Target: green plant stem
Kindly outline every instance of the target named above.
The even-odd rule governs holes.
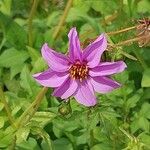
[[[59,34],[62,26],[63,26],[64,23],[70,9],[72,5],[73,1],[74,0],[68,0],[68,1],[63,14],[58,24],[58,27],[57,25],[55,32],[54,30],[53,39],[55,40]]]
[[[29,46],[31,46],[32,48],[33,44],[33,38],[32,25],[33,18],[37,8],[39,0],[33,0],[33,4],[29,15],[28,24],[28,40],[29,44],[28,42]]]
[[[18,129],[20,126],[23,126],[27,124],[34,115],[35,114],[37,110],[40,105],[43,98],[48,89],[47,87],[43,87],[40,91],[37,96],[33,102],[24,112],[19,119],[19,120],[16,126],[17,126]],[[28,114],[29,116],[27,119]]]
[[[14,119],[12,115],[11,116],[11,111],[9,106],[8,105],[7,101],[6,101],[4,93],[2,89],[2,87],[0,87],[0,99],[4,105],[5,110],[8,117],[8,119],[10,123],[13,127],[15,127],[14,123]]]

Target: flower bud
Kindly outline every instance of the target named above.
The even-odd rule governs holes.
[[[66,102],[64,102],[59,106],[58,111],[59,113],[64,116],[69,115],[72,111],[71,107],[68,101],[68,103]]]

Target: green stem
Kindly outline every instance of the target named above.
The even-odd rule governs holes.
[[[39,0],[34,0],[33,3],[29,16],[28,25],[28,41],[29,39],[28,43],[29,41],[29,46],[31,46],[32,48],[33,44],[33,37],[32,28],[32,24],[33,18],[37,8]]]
[[[5,110],[8,117],[8,119],[11,125],[13,125],[13,127],[15,127],[14,124],[14,119],[12,115],[11,116],[11,111],[5,98],[4,92],[3,91],[1,86],[0,89],[0,99],[4,105]]]
[[[64,23],[70,9],[72,5],[73,1],[74,0],[68,0],[68,1],[63,14],[61,18],[55,31],[53,35],[53,39],[55,40],[59,34],[62,26],[63,26]]]
[[[35,114],[37,110],[40,105],[43,98],[48,89],[47,87],[43,87],[40,92],[39,92],[37,96],[33,102],[24,112],[19,119],[19,120],[16,126],[19,128],[19,127],[27,124],[34,115]]]

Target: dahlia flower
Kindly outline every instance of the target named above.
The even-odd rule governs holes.
[[[111,75],[122,72],[126,68],[126,64],[122,61],[110,62],[101,62],[100,60],[103,53],[107,47],[107,40],[104,34],[101,34],[93,43],[89,44],[86,48],[82,50],[80,46],[80,43],[76,29],[77,28],[72,28],[68,34],[69,40],[69,51],[67,55],[61,54],[50,48],[49,48],[47,42],[43,45],[41,50],[42,56],[47,63],[49,67],[46,71],[39,73],[33,75],[36,81],[43,86],[55,88],[52,95],[58,97],[65,100],[70,97],[74,97],[78,103],[82,104],[86,106],[94,106],[97,102],[95,92],[101,93],[103,94],[111,91],[116,88],[120,87],[120,84],[110,78],[110,74]]]

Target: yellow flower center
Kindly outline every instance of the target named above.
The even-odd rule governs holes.
[[[81,83],[82,81],[82,80],[87,78],[89,70],[86,64],[82,63],[78,61],[76,63],[72,65],[69,71],[70,75],[73,79],[79,79],[80,81]]]

